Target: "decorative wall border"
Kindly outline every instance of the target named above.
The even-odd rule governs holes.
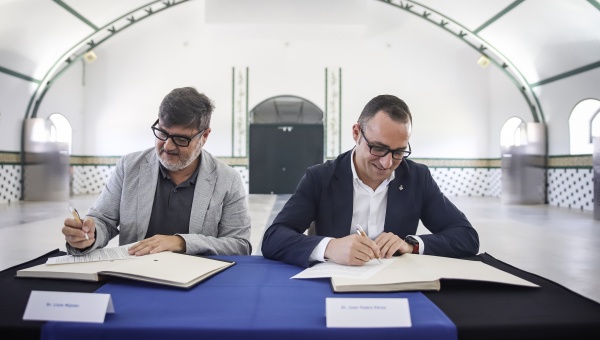
[[[11,165],[21,164],[21,153],[19,152],[8,152],[0,151],[0,164]]]
[[[339,68],[325,68],[325,103],[324,132],[325,136],[324,155],[326,159],[335,158],[341,151],[341,126],[342,104],[342,87],[341,85],[342,69],[338,67]]]
[[[548,168],[591,168],[593,165],[593,159],[592,155],[560,155],[556,156],[552,156],[548,157]]]
[[[248,157],[248,140],[249,136],[248,131],[248,116],[249,112],[248,103],[249,70],[248,67],[233,67],[232,72],[232,155],[235,157]]]
[[[411,157],[410,159],[418,163],[424,164],[431,168],[439,168],[437,167],[446,168],[501,168],[501,159],[457,159],[435,158],[415,158]]]
[[[501,159],[448,159],[426,158],[410,158],[415,161],[427,165],[441,190],[448,196],[501,197]],[[548,157],[547,176],[547,199],[549,205],[581,210],[593,210],[593,182],[592,155],[559,155]],[[72,167],[72,195],[99,194],[121,156],[92,156],[72,155],[69,162]],[[0,204],[19,201],[21,181],[21,153],[0,151]],[[248,157],[217,157],[238,171],[248,192]]]
[[[104,166],[105,165],[112,166],[116,165],[121,156],[92,156],[70,155],[70,166],[79,165],[95,165],[99,166],[100,165]]]
[[[443,168],[501,168],[501,159],[462,159],[440,158],[415,158],[411,157],[410,159],[416,162],[424,164],[432,168],[442,167]],[[558,168],[592,168],[593,162],[592,155],[557,155],[548,157],[547,169]],[[98,156],[70,155],[70,165],[115,165],[122,156]],[[0,151],[0,164],[21,165],[21,156],[20,152],[8,151]],[[231,166],[248,166],[249,162],[247,157],[242,157],[235,156],[231,157],[217,157],[222,161]]]

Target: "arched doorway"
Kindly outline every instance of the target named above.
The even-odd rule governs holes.
[[[259,194],[288,194],[293,193],[299,181],[308,167],[323,162],[323,154],[324,150],[323,111],[311,102],[303,98],[290,95],[284,95],[267,99],[255,106],[249,113],[250,128],[249,133],[249,192]]]

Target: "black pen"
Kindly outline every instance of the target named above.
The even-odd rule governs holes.
[[[364,230],[362,228],[358,223],[356,226],[356,230],[359,235],[366,237],[368,237]],[[376,256],[376,259],[381,263],[379,256]]]

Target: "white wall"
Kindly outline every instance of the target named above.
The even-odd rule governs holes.
[[[71,150],[72,154],[78,155],[85,154],[82,145],[82,138],[88,133],[86,128],[82,124],[84,118],[83,105],[83,68],[85,67],[82,60],[78,60],[65,72],[59,77],[48,91],[38,110],[37,115],[38,118],[47,118],[54,113],[60,113],[68,120],[72,128],[72,146]]]
[[[490,72],[490,103],[489,112],[490,118],[488,132],[489,130],[488,144],[489,148],[488,152],[490,158],[498,158],[501,156],[500,149],[500,132],[505,122],[512,117],[517,117],[526,122],[533,122],[534,119],[524,97],[517,88],[515,84],[501,70],[496,67],[489,66]]]
[[[350,127],[368,100],[380,93],[394,94],[406,100],[414,115],[414,128],[411,142],[416,157],[459,158],[498,158],[499,131],[506,119],[516,115],[526,121],[533,121],[524,99],[509,79],[493,66],[483,69],[476,64],[478,53],[459,39],[425,20],[377,1],[355,1],[347,14],[337,1],[313,17],[288,14],[280,16],[268,13],[258,18],[248,18],[242,13],[219,12],[213,1],[192,1],[146,19],[120,33],[95,49],[98,59],[86,67],[84,77],[81,65],[75,65],[60,78],[45,97],[38,116],[43,117],[55,112],[63,113],[72,123],[74,130],[73,154],[90,155],[119,155],[152,146],[153,138],[149,128],[156,118],[158,106],[163,96],[175,87],[194,86],[214,100],[216,107],[207,149],[218,156],[231,156],[232,67],[249,67],[249,109],[268,97],[284,94],[301,96],[325,108],[325,67],[342,68],[342,151],[352,146]],[[568,154],[568,114],[578,102],[587,98],[599,98],[600,69],[590,71],[535,88],[549,126],[550,154]],[[31,94],[36,84],[0,73],[0,151],[18,151],[20,147],[20,126]]]
[[[549,154],[554,155],[570,155],[570,150],[569,129],[568,120],[572,111],[577,104],[583,100],[592,98],[600,100],[600,67],[596,69],[554,82],[534,88],[542,105],[548,126],[549,142]]]
[[[22,125],[29,100],[29,96],[35,88],[37,84],[11,76],[6,74],[0,73],[0,137],[0,151],[20,151]]]

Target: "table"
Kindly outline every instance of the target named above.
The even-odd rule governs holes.
[[[129,338],[141,328],[149,327],[156,334],[162,334],[160,322],[144,326],[143,319],[151,317],[153,309],[166,311],[183,310],[187,316],[177,328],[179,336],[196,334],[184,324],[210,321],[214,327],[207,334],[222,337],[224,328],[233,336],[264,339],[285,337],[286,339],[349,338],[379,337],[390,329],[342,330],[335,333],[309,326],[318,323],[324,324],[324,296],[349,297],[410,297],[412,314],[413,301],[428,305],[417,296],[428,297],[455,325],[459,339],[493,339],[508,338],[517,339],[589,337],[600,338],[600,305],[548,280],[522,271],[501,262],[486,253],[473,258],[538,284],[542,288],[536,289],[488,283],[443,280],[441,292],[411,293],[338,294],[332,293],[327,280],[310,280],[306,282],[292,282],[289,277],[303,269],[255,256],[216,257],[236,261],[236,265],[201,284],[194,291],[205,289],[218,297],[218,291],[229,290],[232,300],[251,297],[255,302],[247,301],[238,308],[249,317],[238,323],[225,317],[234,309],[230,303],[217,303],[206,298],[195,300],[199,295],[189,294],[189,302],[168,307],[173,294],[182,294],[179,289],[116,279],[107,284],[70,281],[14,278],[15,270],[43,262],[47,256],[0,273],[0,295],[5,303],[1,304],[0,336],[7,334],[15,338],[38,338],[44,322],[21,321],[30,290],[52,290],[86,292],[110,290],[118,313],[120,309],[130,319],[125,323],[119,323],[118,316],[107,316],[107,322],[103,325],[48,323],[42,328],[55,334],[94,337],[108,339],[102,332],[107,324],[118,325],[118,333]],[[268,314],[253,307],[267,302],[268,298],[282,301],[281,307]],[[276,318],[287,314],[290,307],[285,301],[298,301],[299,296],[304,305],[297,307],[298,319]],[[281,325],[267,332],[257,326],[266,320]],[[137,297],[123,298],[132,289],[140,292]],[[433,332],[439,336],[449,330],[441,327]],[[417,323],[419,327],[436,327],[425,323]],[[297,284],[308,285],[299,291]],[[252,276],[248,283],[241,278]],[[137,309],[140,318],[134,318]],[[431,307],[427,312],[436,312]]]

